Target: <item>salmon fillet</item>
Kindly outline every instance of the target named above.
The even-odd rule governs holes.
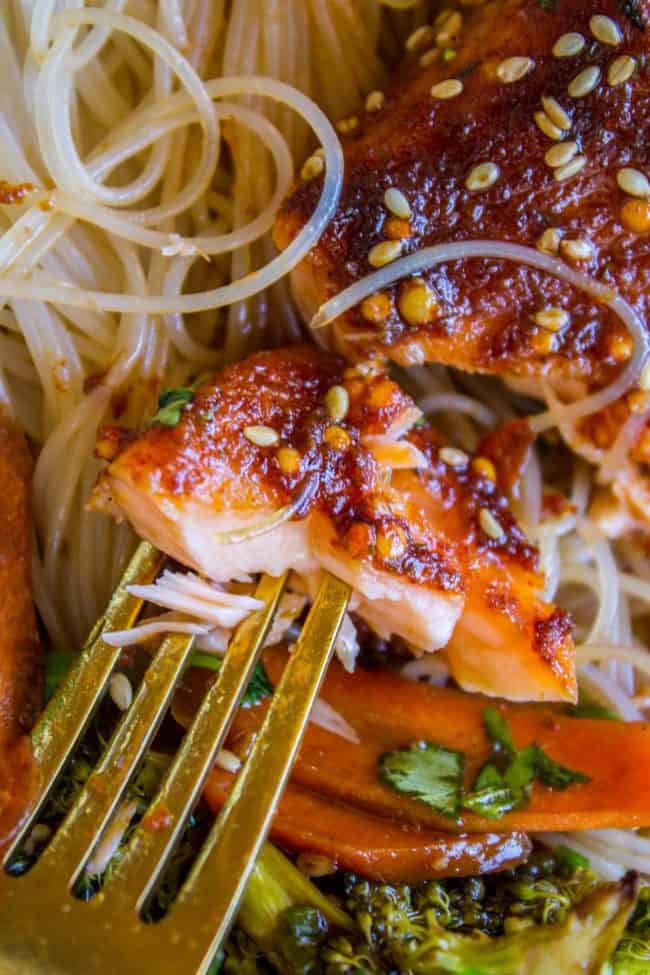
[[[346,125],[344,186],[337,213],[320,240],[293,273],[293,288],[307,321],[323,302],[376,269],[372,248],[391,240],[404,256],[429,245],[490,238],[540,248],[619,291],[646,321],[650,305],[650,108],[650,2],[635,3],[519,0],[495,0],[441,15],[388,85],[380,110],[360,112],[357,124]],[[613,380],[632,354],[632,340],[612,311],[556,277],[524,265],[491,259],[446,261],[410,280],[402,280],[349,311],[332,325],[333,345],[350,360],[378,353],[406,366],[434,361],[467,370],[526,380],[540,394],[543,377],[562,399],[578,399]],[[603,418],[581,425],[574,447],[598,464],[632,411],[647,413],[650,397],[636,389]],[[650,489],[646,473],[650,450],[650,425],[630,443],[630,468],[620,472],[618,495],[650,523]],[[309,219],[321,191],[322,177],[300,180],[276,219],[275,240],[284,249]],[[535,315],[552,307],[567,313],[557,332],[536,325]],[[400,193],[407,207],[399,218],[391,211],[384,196],[389,189]],[[413,300],[415,286],[429,288]],[[612,438],[602,434],[611,425]]]
[[[526,541],[495,484],[465,464],[461,470],[444,463],[444,446],[431,428],[417,424],[419,412],[412,400],[380,369],[347,369],[340,360],[306,345],[256,355],[233,366],[196,391],[174,427],[154,425],[123,446],[99,480],[90,506],[129,520],[138,533],[181,562],[213,580],[224,581],[263,571],[276,576],[289,568],[307,577],[326,569],[348,582],[354,591],[353,609],[381,636],[399,635],[417,654],[445,647],[452,673],[464,687],[522,700],[572,700],[576,694],[573,651],[568,618],[539,598],[543,587],[535,551]],[[288,504],[290,517],[261,534],[250,533]],[[109,431],[106,440],[117,444],[121,440]]]
[[[0,494],[0,846],[30,799],[33,782],[31,751],[26,732],[30,729],[42,698],[42,654],[32,599],[31,580],[31,547],[32,543],[30,503],[31,459],[24,437],[0,419],[0,480],[2,487]]]

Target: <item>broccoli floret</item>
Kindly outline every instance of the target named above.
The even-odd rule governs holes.
[[[623,937],[618,946],[611,960],[611,975],[647,975],[650,970],[650,887],[646,887],[641,890],[637,906]]]

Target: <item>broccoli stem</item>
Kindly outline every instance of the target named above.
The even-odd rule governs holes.
[[[307,906],[317,909],[333,927],[351,931],[356,927],[349,916],[324,895],[300,872],[296,866],[275,847],[267,843],[264,847],[249,881],[238,915],[238,923],[262,949],[273,955],[278,949],[279,922],[286,911],[294,906]]]

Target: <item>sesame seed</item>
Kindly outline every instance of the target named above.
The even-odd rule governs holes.
[[[439,458],[444,464],[453,468],[458,468],[466,466],[469,461],[468,455],[463,451],[454,447],[446,446],[439,450]]]
[[[628,81],[634,73],[637,63],[635,59],[628,55],[623,55],[616,58],[610,63],[607,73],[607,80],[610,86],[615,87]]]
[[[543,252],[554,255],[558,253],[561,238],[560,233],[556,228],[547,228],[540,236],[537,242],[537,249]]]
[[[590,18],[589,25],[591,32],[595,39],[606,45],[617,46],[623,39],[622,33],[617,23],[610,17],[603,15],[595,15]]]
[[[553,55],[557,58],[565,58],[577,55],[584,47],[586,43],[585,39],[580,33],[574,32],[562,34],[555,43],[552,49]]]
[[[590,65],[578,74],[568,85],[568,94],[574,98],[581,98],[586,96],[597,86],[601,72],[599,67],[595,65]]]
[[[350,435],[340,426],[334,425],[327,428],[324,433],[324,439],[327,445],[333,449],[340,452],[344,451],[349,447],[351,440]]]
[[[650,196],[650,183],[645,175],[639,170],[629,167],[625,167],[618,170],[616,178],[619,188],[624,192],[630,196],[638,198],[646,198]]]
[[[432,87],[430,92],[433,97],[437,99],[444,100],[450,99],[457,96],[462,92],[463,88],[462,82],[457,79],[450,79],[438,83]]]
[[[572,177],[581,171],[584,167],[586,165],[587,159],[584,155],[574,157],[568,164],[559,167],[554,170],[554,176],[557,181],[564,181]]]
[[[497,472],[494,464],[488,458],[482,457],[477,457],[472,460],[471,466],[473,470],[477,475],[493,482],[496,482],[497,478]]]
[[[249,425],[244,428],[243,432],[245,437],[252,443],[257,446],[264,447],[272,446],[278,443],[279,439],[278,433],[270,427],[265,425]]]
[[[487,189],[495,183],[499,177],[500,173],[499,167],[495,164],[491,162],[487,162],[478,165],[472,168],[466,178],[465,183],[466,188],[471,191],[481,191]]]
[[[391,525],[389,531],[381,531],[377,533],[376,546],[379,555],[385,559],[394,559],[404,554],[407,547],[407,542],[403,529],[398,525]]]
[[[621,219],[624,226],[629,230],[636,233],[647,233],[650,229],[650,202],[642,199],[630,199],[626,201],[621,209]]]
[[[118,672],[111,677],[109,684],[109,694],[113,702],[120,710],[125,711],[130,707],[133,699],[133,691],[131,683],[126,675]]]
[[[373,246],[368,255],[368,262],[374,267],[378,268],[384,266],[399,257],[402,249],[402,245],[400,240],[395,240],[391,241],[384,241]]]
[[[387,209],[396,216],[405,220],[409,220],[412,214],[411,208],[405,195],[398,188],[390,187],[384,194],[384,203]]]
[[[545,329],[552,332],[556,332],[565,327],[569,321],[569,315],[566,310],[558,307],[549,307],[541,310],[534,315],[534,320],[536,324]]]
[[[424,325],[431,321],[437,308],[437,301],[435,293],[422,279],[412,279],[402,287],[398,301],[398,306],[400,313],[406,322],[411,325]]]
[[[480,526],[484,533],[490,538],[496,540],[502,539],[505,533],[503,528],[500,523],[488,508],[481,508],[479,514],[479,520]]]
[[[647,392],[650,391],[650,362],[647,362],[643,368],[640,375],[639,380],[639,385],[640,389]]]
[[[345,387],[338,385],[334,385],[326,392],[325,402],[326,408],[329,415],[334,421],[340,421],[344,419],[348,412],[350,402],[349,395]]]
[[[534,66],[534,62],[530,57],[514,56],[501,61],[496,70],[498,78],[505,84],[510,84],[520,80],[532,70]]]
[[[569,162],[576,155],[578,148],[575,142],[571,141],[564,143],[559,143],[550,147],[547,151],[544,157],[546,163],[549,167],[554,168],[564,165]]]
[[[541,329],[532,333],[530,337],[530,342],[533,349],[538,355],[547,355],[554,351],[556,343],[555,338],[555,334],[545,329]]]
[[[357,116],[350,116],[342,119],[337,122],[335,127],[340,134],[348,134],[358,127],[359,123],[359,120]]]
[[[443,10],[438,13],[433,22],[434,28],[440,28],[451,17],[454,12],[453,9],[448,8]]]
[[[457,39],[462,27],[462,14],[456,10],[446,20],[435,36],[435,41],[438,47],[444,48]]]
[[[289,447],[280,447],[277,452],[276,456],[278,461],[278,465],[283,473],[290,475],[298,473],[301,463],[301,456],[299,452],[293,448]]]
[[[626,399],[628,407],[633,414],[643,414],[647,412],[650,405],[650,394],[639,389],[638,390],[634,390],[627,394]]]
[[[535,111],[534,118],[535,122],[540,130],[549,138],[555,141],[560,141],[563,139],[564,135],[563,131],[554,124],[543,110]]]
[[[322,174],[325,167],[324,159],[320,156],[314,154],[308,158],[302,167],[301,172],[302,179],[309,180]]]
[[[608,349],[609,353],[616,361],[621,362],[628,361],[633,352],[634,344],[629,334],[617,335],[612,336],[608,344]]]
[[[424,53],[419,59],[419,65],[423,67],[428,67],[435,63],[440,57],[440,52],[438,48],[434,48]]]
[[[587,261],[591,260],[594,255],[594,249],[591,243],[585,239],[566,239],[561,242],[560,248],[562,255],[574,262]]]
[[[422,25],[413,31],[407,38],[405,44],[406,50],[410,52],[414,52],[429,46],[435,40],[435,31],[433,27],[429,25]]]
[[[571,126],[571,119],[565,110],[557,100],[550,96],[542,96],[541,101],[544,111],[554,125],[564,131],[568,131]]]
[[[400,240],[409,238],[412,234],[412,229],[409,221],[397,217],[391,216],[386,221],[383,227],[383,232],[386,238],[390,240]]]
[[[377,293],[369,296],[364,299],[361,305],[361,313],[366,320],[378,325],[383,322],[388,318],[392,311],[392,303],[389,297],[382,293]]]
[[[365,102],[365,108],[367,112],[377,112],[383,107],[385,100],[385,96],[383,92],[378,90],[376,90],[369,93]]]

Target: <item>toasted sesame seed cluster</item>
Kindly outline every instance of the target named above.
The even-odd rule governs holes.
[[[295,273],[294,286],[309,297],[300,306],[313,309],[357,280],[427,246],[484,238],[532,246],[619,292],[647,320],[650,313],[650,4],[645,0],[630,6],[613,0],[571,0],[542,6],[535,0],[499,0],[489,3],[447,4],[431,23],[420,26],[406,41],[404,65],[382,93],[374,92],[354,129],[343,135],[346,162],[344,188],[337,216],[315,249]],[[351,360],[379,354],[409,366],[435,361],[462,369],[525,379],[550,378],[555,389],[580,395],[610,383],[632,356],[634,342],[612,311],[551,274],[507,261],[470,259],[445,262],[376,290],[334,323],[331,335],[336,347]],[[313,212],[321,178],[300,181],[276,222],[276,242],[285,247]],[[639,386],[615,411],[618,427],[648,399]],[[591,460],[599,457],[594,442],[584,448]],[[650,482],[644,503],[650,516]]]

